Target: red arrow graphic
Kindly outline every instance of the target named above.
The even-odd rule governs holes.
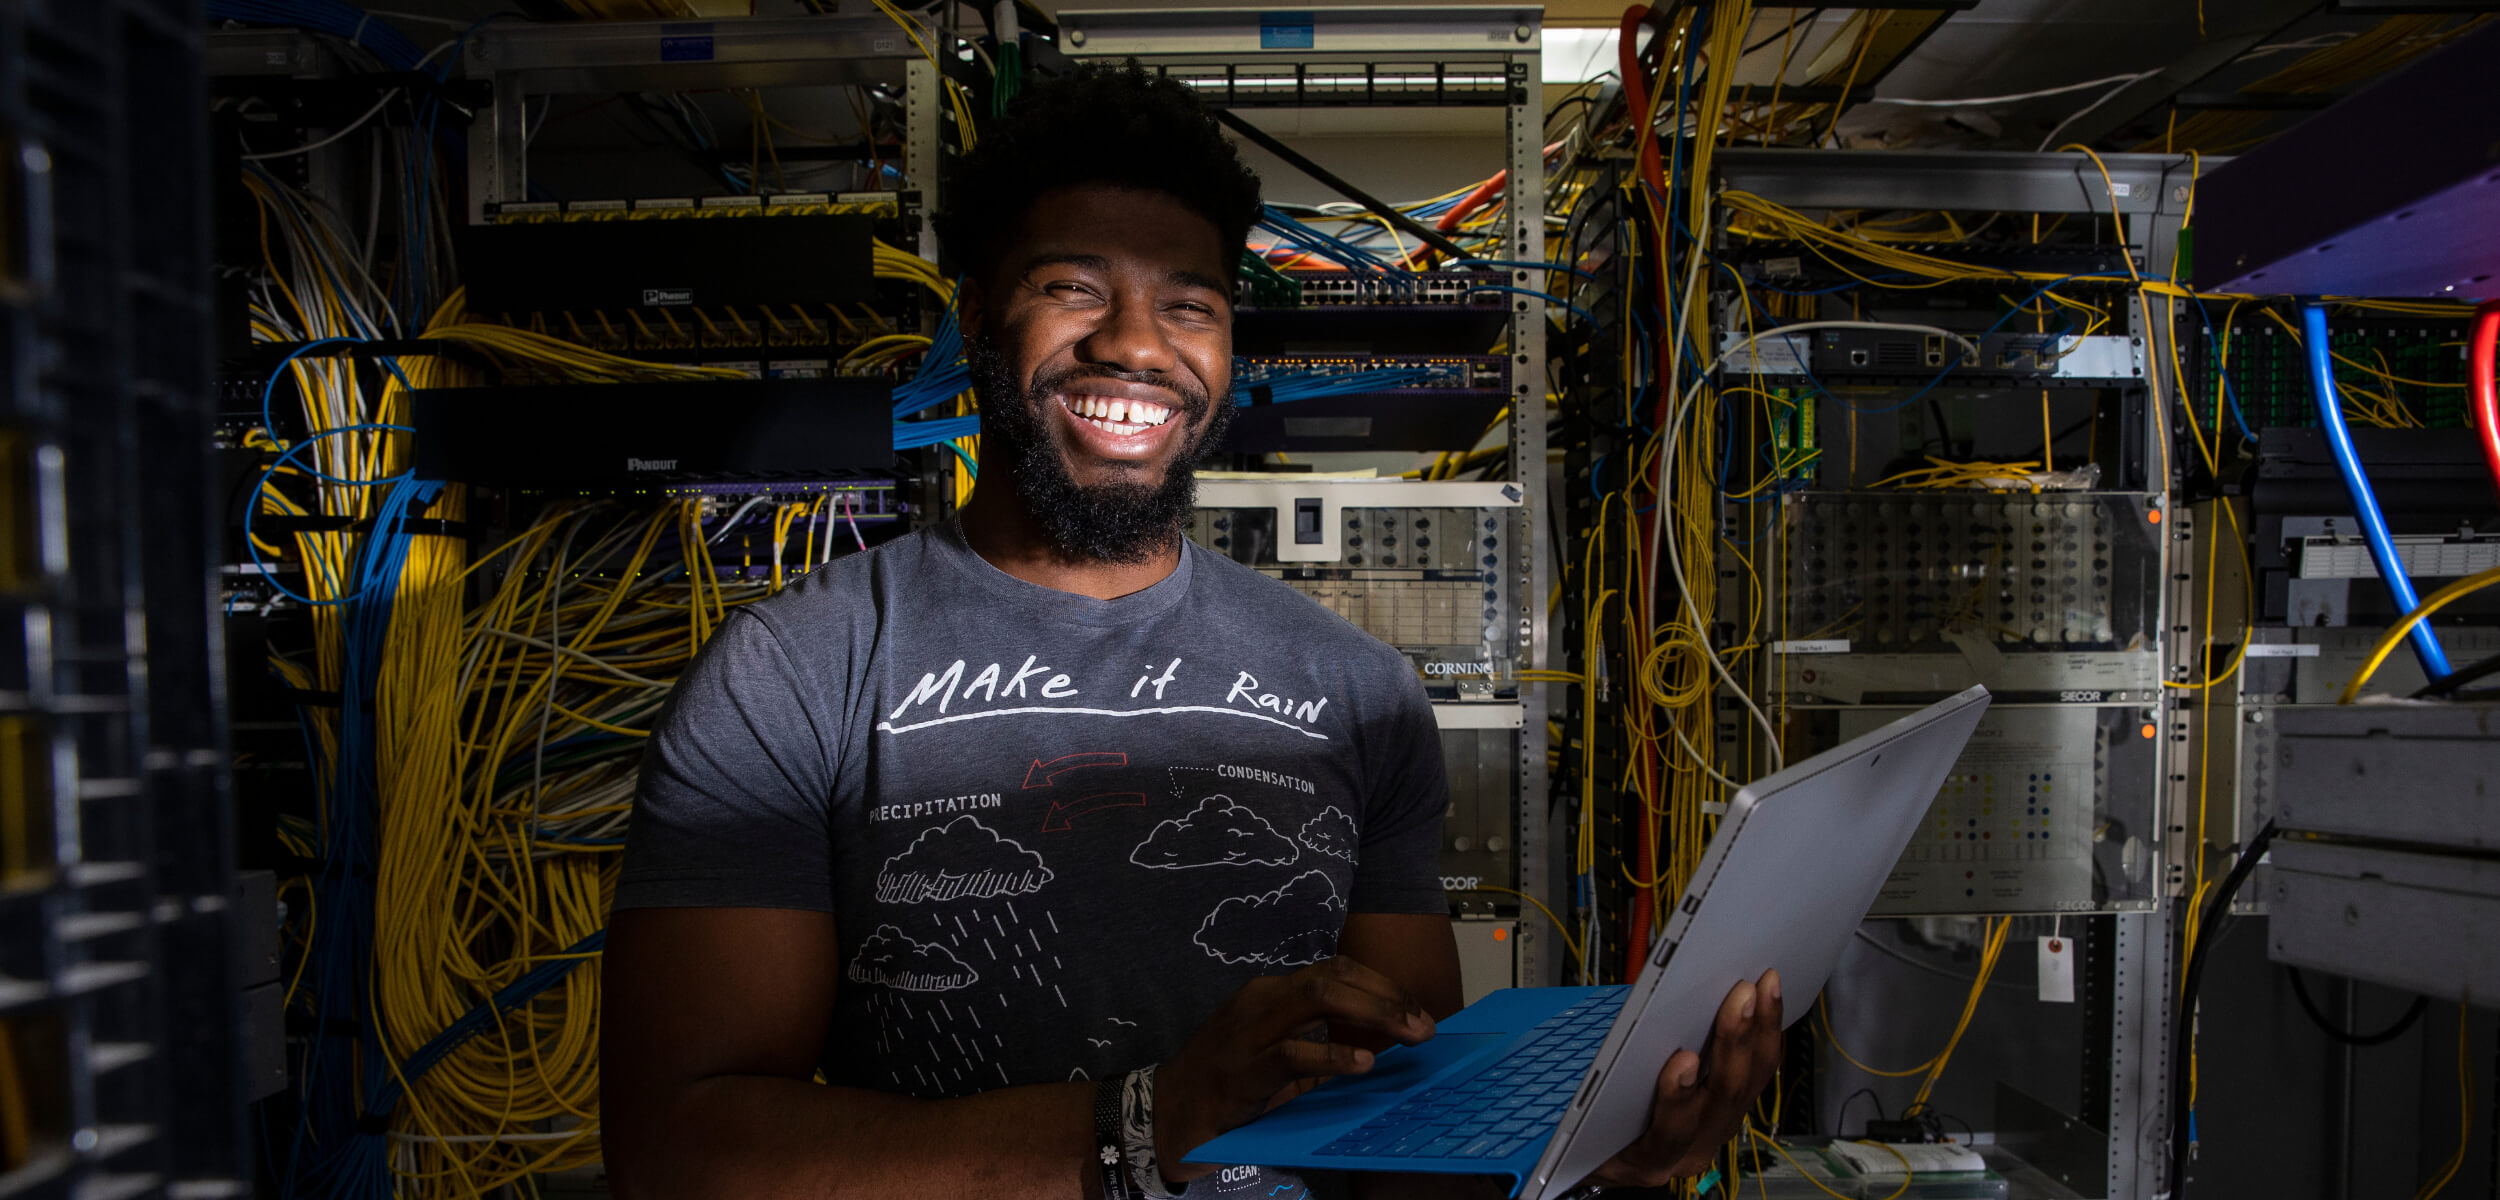
[[[1119,807],[1144,806],[1148,798],[1142,793],[1124,793],[1106,793],[1089,796],[1073,802],[1054,802],[1049,810],[1041,827],[1041,832],[1055,832],[1070,829],[1073,818],[1105,809]]]
[[[1127,756],[1122,752],[1082,752],[1062,756],[1048,761],[1033,760],[1022,786],[1026,789],[1054,786],[1061,775],[1086,768],[1126,766]]]

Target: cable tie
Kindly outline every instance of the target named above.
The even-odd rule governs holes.
[[[361,39],[367,25],[372,18],[373,13],[369,10],[363,13],[348,40],[352,44],[362,46]]]
[[[355,1123],[355,1131],[359,1134],[363,1134],[379,1136],[387,1133],[389,1128],[389,1113],[362,1112],[358,1116]]]

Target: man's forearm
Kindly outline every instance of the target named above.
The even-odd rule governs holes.
[[[954,1100],[926,1100],[768,1076],[722,1076],[695,1082],[653,1115],[657,1127],[610,1129],[605,1151],[615,1192],[625,1200],[794,1200],[859,1195],[891,1200],[980,1196],[1037,1200],[1099,1200],[1101,1189],[1093,1163],[1092,1083],[1075,1082],[1004,1088]]]

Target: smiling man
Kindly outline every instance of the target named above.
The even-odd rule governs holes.
[[[965,271],[962,305],[983,425],[983,479],[959,519],[848,558],[731,617],[681,682],[647,755],[603,970],[603,1143],[620,1197],[1251,1196],[1287,1200],[1306,1185],[1283,1172],[1184,1166],[1185,1151],[1325,1078],[1369,1070],[1376,1049],[1426,1040],[1460,996],[1455,950],[1435,866],[1446,797],[1437,731],[1419,679],[1400,655],[1284,585],[1184,541],[1193,471],[1228,419],[1233,269],[1258,206],[1257,182],[1185,87],[1130,69],[1091,70],[1033,88],[961,167],[940,230]],[[1776,979],[1736,987],[1719,1013],[1706,1080],[1689,1052],[1667,1064],[1649,1133],[1599,1178],[1650,1183],[1701,1169],[1777,1065],[1780,1007]],[[1403,1181],[1371,1176],[1352,1186],[1386,1193]]]

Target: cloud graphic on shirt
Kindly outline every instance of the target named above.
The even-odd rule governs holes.
[[[885,861],[877,876],[875,897],[882,904],[1024,895],[1036,892],[1054,876],[1039,854],[997,834],[973,816],[967,815],[923,832],[907,849]]]
[[[1323,855],[1348,862],[1355,862],[1358,832],[1353,819],[1336,807],[1329,806],[1302,826],[1295,837],[1301,846]]]
[[[911,992],[942,992],[966,987],[978,980],[978,973],[941,944],[917,942],[892,925],[880,925],[863,943],[845,975],[851,982],[878,985]]]
[[[1303,967],[1333,954],[1347,907],[1325,872],[1312,869],[1274,891],[1258,895],[1225,899],[1208,915],[1192,941],[1224,963]]]
[[[1131,863],[1152,869],[1178,869],[1222,865],[1292,865],[1300,855],[1292,842],[1277,831],[1260,815],[1223,794],[1207,796],[1191,814],[1161,822],[1131,854]]]

